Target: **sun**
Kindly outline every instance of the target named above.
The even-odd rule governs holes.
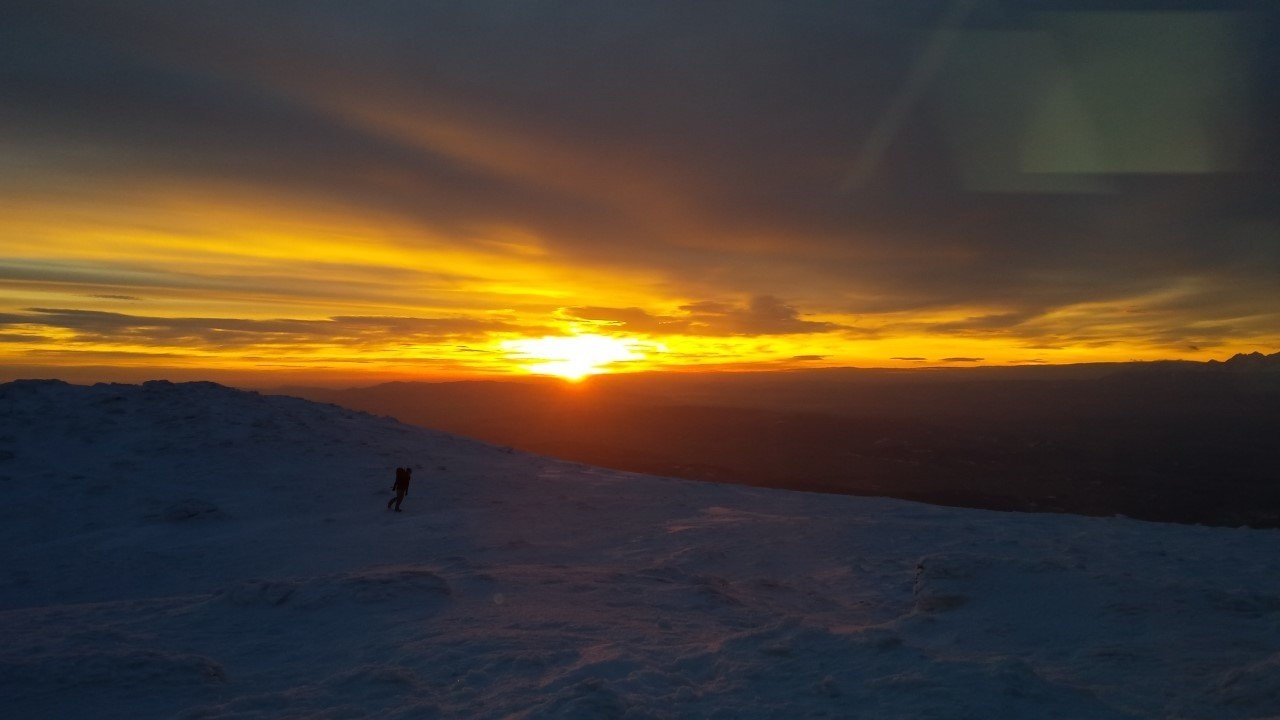
[[[511,357],[532,373],[556,376],[572,382],[578,382],[590,375],[606,372],[606,366],[618,362],[639,360],[645,357],[640,350],[640,343],[635,340],[590,334],[580,334],[569,336],[552,336],[503,341],[502,347]]]

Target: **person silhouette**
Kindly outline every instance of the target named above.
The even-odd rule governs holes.
[[[411,468],[396,468],[395,481],[392,488],[396,495],[389,500],[387,504],[387,509],[392,509],[393,503],[395,512],[401,512],[401,504],[407,492],[411,477]]]

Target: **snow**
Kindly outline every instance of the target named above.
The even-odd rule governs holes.
[[[0,386],[0,690],[8,718],[761,718],[784,717],[953,718],[1280,718],[1280,531],[1160,525],[1132,520],[953,509],[885,499],[830,496],[655,478],[536,457],[331,406],[237,391],[208,383],[80,386],[28,381]],[[403,514],[385,510],[396,466],[415,468]]]

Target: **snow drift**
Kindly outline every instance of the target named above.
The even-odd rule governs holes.
[[[328,405],[242,392],[207,383],[79,386],[31,381],[0,385],[0,689],[11,717],[185,718],[364,717],[740,718],[769,717],[976,718],[1260,718],[1280,716],[1280,532],[1164,525],[1126,520],[949,509],[897,501],[709,485],[601,470],[505,450]],[[403,514],[384,509],[396,465],[416,469]]]

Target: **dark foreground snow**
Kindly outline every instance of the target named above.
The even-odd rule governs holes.
[[[0,689],[6,717],[29,718],[864,717],[869,718],[1280,718],[1280,532],[1174,526],[1123,520],[949,509],[897,501],[716,486],[601,470],[516,453],[328,406],[244,393],[209,384],[76,387],[55,382],[0,385]],[[395,466],[413,462],[415,478],[401,515],[384,509]]]

